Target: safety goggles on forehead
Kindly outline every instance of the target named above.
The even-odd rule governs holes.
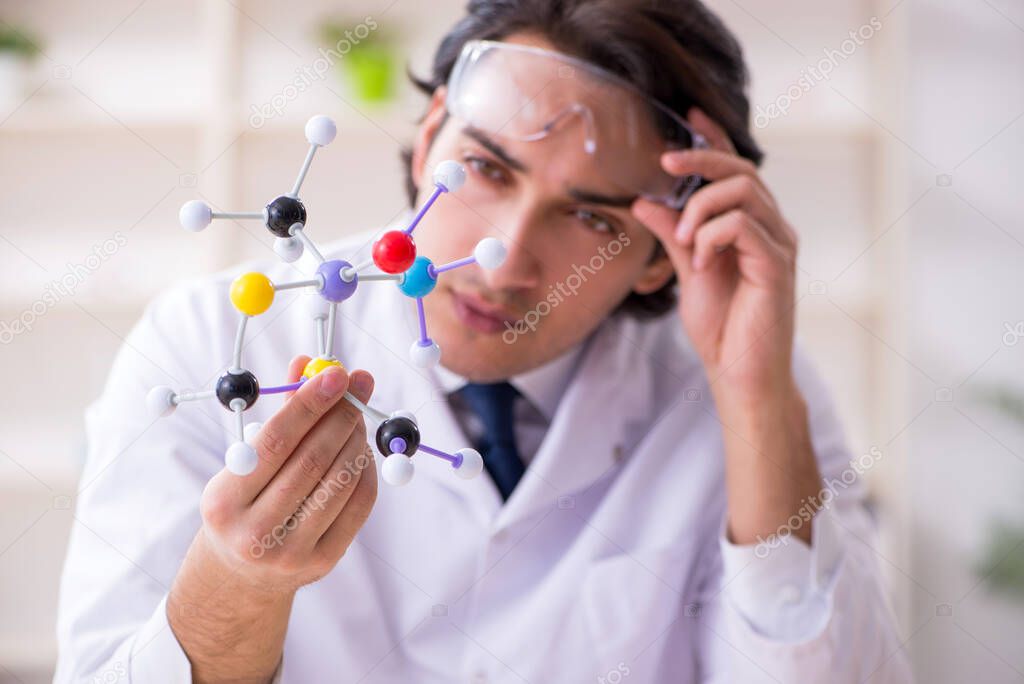
[[[557,52],[528,46],[491,41],[469,41],[463,48],[447,84],[446,107],[450,114],[482,133],[524,142],[579,139],[583,154],[580,163],[610,186],[617,195],[628,197],[640,196],[679,209],[701,182],[700,176],[675,177],[662,170],[659,156],[669,149],[702,148],[708,146],[703,136],[693,131],[681,117],[619,77],[589,63]]]

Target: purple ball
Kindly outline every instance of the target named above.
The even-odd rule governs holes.
[[[321,264],[316,272],[323,277],[324,285],[319,293],[327,300],[333,302],[340,302],[346,300],[354,294],[358,283],[358,277],[354,272],[351,281],[345,281],[341,276],[342,271],[351,268],[351,264],[343,260],[330,260]]]

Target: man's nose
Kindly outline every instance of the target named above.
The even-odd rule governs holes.
[[[508,256],[500,267],[486,273],[487,285],[492,289],[498,290],[502,289],[523,290],[537,287],[540,282],[542,270],[542,263],[535,231],[525,220],[512,225],[507,224],[499,226],[499,230],[493,234],[505,244]]]

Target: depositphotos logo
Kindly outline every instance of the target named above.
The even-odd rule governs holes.
[[[535,332],[541,319],[545,317],[567,299],[576,296],[589,277],[593,277],[609,262],[622,253],[623,249],[631,244],[630,237],[621,231],[611,242],[598,248],[598,253],[592,256],[584,265],[574,264],[572,273],[562,280],[549,286],[549,293],[520,319],[514,323],[505,321],[506,330],[502,334],[502,341],[510,345],[515,343],[521,335],[531,332]]]

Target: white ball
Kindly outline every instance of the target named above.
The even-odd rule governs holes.
[[[259,422],[253,422],[245,425],[243,430],[244,436],[244,440],[247,444],[253,445],[263,424]]]
[[[212,209],[204,202],[200,200],[192,200],[183,204],[179,212],[179,221],[183,228],[192,232],[198,232],[203,230],[210,225],[212,218]]]
[[[254,448],[245,442],[234,442],[227,450],[225,454],[225,464],[228,470],[235,475],[244,476],[248,475],[254,471],[258,463],[258,455]]]
[[[284,262],[289,263],[295,262],[302,256],[304,248],[302,242],[298,239],[293,237],[285,238],[277,237],[274,242],[274,251]]]
[[[156,418],[169,416],[174,412],[177,406],[173,401],[175,394],[174,390],[167,386],[155,386],[147,393],[146,402],[147,411],[151,416]]]
[[[480,475],[483,469],[483,460],[481,454],[476,450],[469,448],[464,448],[457,451],[455,455],[461,455],[462,459],[461,465],[455,469],[457,474],[464,479],[473,479]]]
[[[335,139],[337,132],[336,124],[331,118],[325,115],[318,115],[309,119],[305,126],[305,134],[307,139],[311,144],[315,144],[321,146],[325,146],[331,143]]]
[[[449,192],[455,192],[459,190],[465,182],[466,174],[464,167],[454,160],[445,160],[438,164],[433,174],[433,181],[435,185],[441,185]]]
[[[507,251],[504,244],[496,238],[491,237],[482,239],[474,249],[473,255],[479,265],[483,268],[489,270],[494,270],[501,266],[504,262],[507,256]]]
[[[416,367],[425,369],[434,367],[438,364],[441,354],[440,348],[436,342],[431,341],[430,345],[426,346],[421,346],[418,340],[413,342],[410,348],[410,358],[412,362]]]
[[[410,457],[400,453],[395,453],[386,457],[381,470],[384,481],[388,484],[394,486],[404,486],[412,479],[415,469]]]
[[[389,418],[403,417],[408,419],[414,423],[418,425],[418,421],[413,413],[407,410],[397,410],[392,412],[389,416]]]

